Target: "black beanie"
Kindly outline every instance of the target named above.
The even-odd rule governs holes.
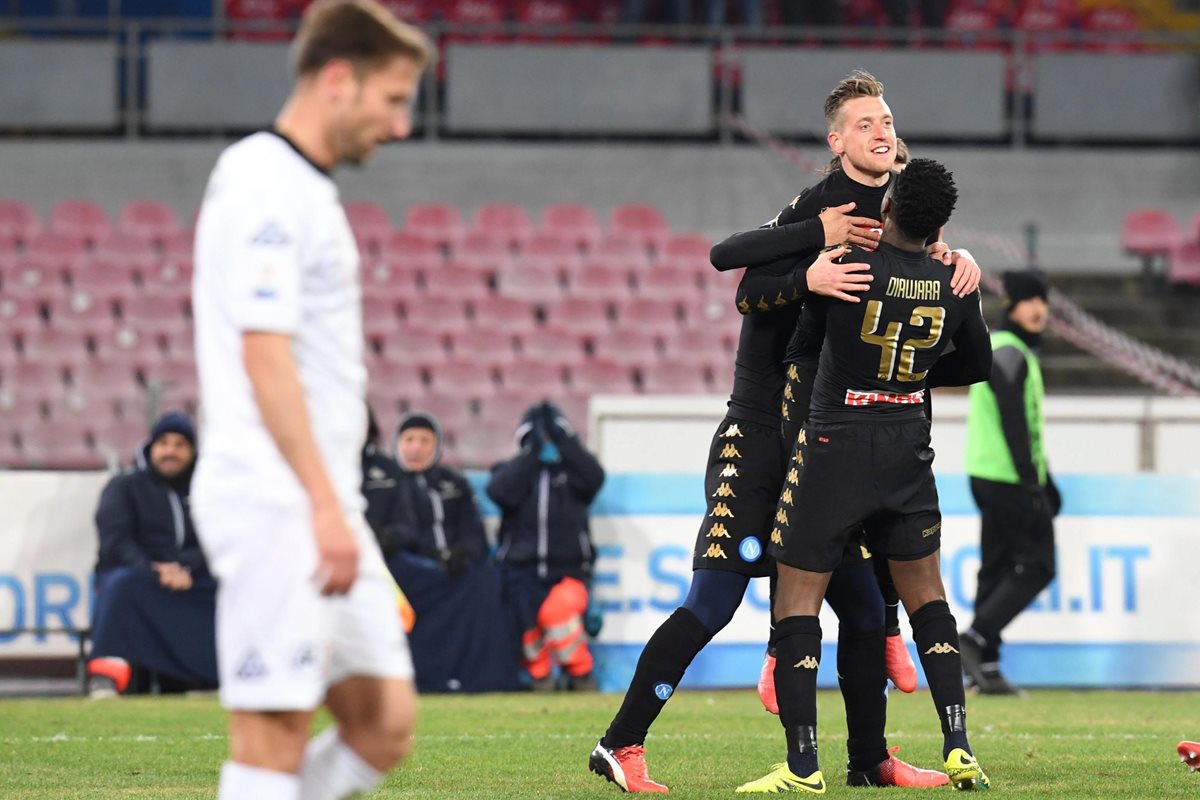
[[[194,448],[196,444],[196,436],[193,424],[187,416],[180,412],[170,412],[160,417],[150,431],[150,442],[154,442],[167,433],[175,433],[183,436]]]
[[[1049,284],[1044,273],[1036,269],[1009,271],[1003,274],[1004,298],[1005,308],[1011,308],[1021,301],[1039,296],[1044,300],[1048,299]]]
[[[438,427],[432,417],[424,413],[417,412],[406,415],[401,422],[397,431],[397,437],[406,430],[419,428],[427,429],[437,434],[439,433]]]

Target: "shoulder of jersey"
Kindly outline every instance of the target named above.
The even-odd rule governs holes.
[[[252,179],[264,176],[295,176],[304,174],[312,169],[283,139],[268,132],[259,132],[242,139],[227,148],[221,156],[222,165],[236,176],[245,176]]]

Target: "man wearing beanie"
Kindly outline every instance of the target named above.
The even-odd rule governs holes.
[[[95,695],[114,694],[148,682],[152,673],[160,687],[196,688],[216,686],[216,671],[213,617],[215,610],[215,585],[197,540],[189,511],[189,492],[196,455],[196,437],[192,421],[178,412],[165,414],[153,425],[148,441],[138,450],[135,466],[111,479],[103,491],[95,517],[99,538],[92,657],[89,663],[89,691]],[[134,666],[142,668],[135,677]]]
[[[993,333],[993,369],[989,382],[972,385],[967,430],[966,465],[974,498],[981,512],[981,560],[973,626],[961,636],[963,666],[968,678],[984,694],[1015,694],[1018,690],[1005,679],[999,667],[1002,632],[1053,579],[1055,572],[1053,521],[1061,501],[1048,469],[1044,450],[1043,379],[1036,353],[1048,316],[1048,283],[1040,270],[1006,272],[1004,279],[1006,319],[1000,330]]]

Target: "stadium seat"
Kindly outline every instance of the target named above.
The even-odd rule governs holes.
[[[507,263],[512,257],[508,243],[504,237],[490,232],[472,232],[464,236],[452,249],[451,256],[453,260],[469,265],[480,263],[491,265]]]
[[[166,334],[191,330],[191,322],[186,313],[186,305],[182,302],[173,302],[154,295],[140,293],[132,296],[122,303],[122,320],[129,326],[150,332]]]
[[[571,277],[568,294],[574,297],[588,298],[610,304],[620,304],[628,302],[633,296],[633,290],[630,285],[628,272],[620,270],[616,263],[589,261],[580,272]]]
[[[362,290],[364,298],[371,296],[385,298],[401,305],[408,302],[413,302],[423,293],[421,272],[409,264],[402,264],[385,261],[374,261],[362,267]]]
[[[429,268],[440,264],[444,259],[435,239],[425,234],[407,231],[396,231],[388,237],[379,255],[381,259],[390,263],[408,265],[417,269]]]
[[[565,364],[574,362],[554,362],[521,358],[501,367],[501,378],[506,392],[547,397],[562,391],[565,386]]]
[[[671,298],[634,298],[627,303],[616,306],[619,328],[634,328],[665,336],[678,328],[680,303]]]
[[[60,395],[65,385],[65,365],[62,361],[48,359],[40,361],[19,361],[6,367],[4,374],[4,386],[18,398],[43,398]]]
[[[520,336],[522,357],[529,359],[560,363],[571,363],[584,359],[584,350],[582,340],[578,334],[564,327],[546,327],[532,330]]]
[[[149,287],[187,287],[190,291],[194,268],[192,257],[169,257],[155,261],[149,268],[141,273],[142,281]]]
[[[496,366],[502,366],[516,360],[515,339],[512,334],[489,328],[475,328],[455,332],[449,337],[453,356],[458,359],[473,359]]]
[[[661,363],[652,369],[641,370],[643,390],[647,393],[660,394],[700,394],[709,392],[710,388],[704,373],[704,366],[693,360]]]
[[[732,359],[735,349],[736,337],[720,327],[702,326],[694,327],[681,327],[665,336],[663,342],[665,360],[682,361],[700,358],[712,363]]]
[[[629,367],[653,364],[661,359],[657,337],[645,330],[636,328],[619,328],[593,340],[593,353],[596,358]]]
[[[118,214],[117,227],[120,231],[134,236],[162,243],[181,232],[181,224],[173,208],[167,204],[160,201],[146,200],[135,200],[124,204]]]
[[[526,209],[518,205],[505,203],[482,204],[475,212],[474,221],[476,230],[503,240],[509,247],[518,248],[523,246],[534,233],[533,224]]]
[[[588,254],[593,258],[619,261],[634,269],[639,269],[650,265],[650,258],[643,238],[635,232],[618,230],[614,230],[606,233],[594,244]]]
[[[1173,284],[1184,284],[1194,286],[1200,286],[1200,242],[1194,241],[1189,241],[1178,244],[1170,253],[1167,270],[1167,280]]]
[[[1196,242],[1200,242],[1200,211],[1197,211],[1192,217],[1186,234],[1187,238],[1187,241]]]
[[[464,357],[436,361],[429,366],[430,383],[433,391],[445,393],[458,392],[473,398],[487,397],[495,393],[497,386],[493,376],[491,364],[484,358]]]
[[[461,266],[459,262],[451,262],[437,269],[430,270],[425,273],[425,290],[430,294],[452,296],[464,301],[480,301],[492,296],[492,292],[486,272],[468,267]],[[415,303],[420,301],[414,297]]]
[[[525,245],[522,255],[522,260],[536,260],[540,262],[553,264],[560,269],[569,269],[580,261],[580,250],[575,242],[557,233],[548,233],[542,232],[533,235]]]
[[[504,22],[504,11],[499,3],[487,0],[445,0],[442,7],[446,22],[452,25],[467,26],[471,29],[475,26],[495,26]],[[468,30],[448,33],[445,40],[449,42],[464,41],[500,41],[508,37],[496,30],[483,31]]]
[[[742,317],[736,306],[733,291],[723,295],[708,294],[704,299],[685,308],[685,326],[694,328],[701,327],[727,332],[734,337],[738,335],[742,322]]]
[[[587,394],[626,394],[634,392],[632,373],[628,367],[608,361],[597,359],[573,365],[570,370],[571,386],[574,391]]]
[[[103,460],[89,443],[90,427],[85,421],[68,418],[60,418],[22,429],[20,435],[22,450],[27,461],[32,465],[47,469],[92,469],[103,466]]]
[[[446,350],[442,336],[424,329],[419,329],[401,325],[380,338],[383,356],[387,360],[395,362],[404,361],[412,361],[416,363],[425,363],[445,357]]]
[[[94,394],[99,397],[124,402],[140,396],[142,389],[137,380],[137,370],[131,363],[118,361],[109,362],[95,360],[71,367],[71,388]]]
[[[474,305],[474,327],[483,330],[490,330],[498,333],[505,332],[522,335],[536,328],[536,307],[532,302],[516,298],[494,296]]]
[[[465,228],[459,209],[452,205],[441,203],[421,203],[411,205],[406,212],[403,231],[422,236],[443,246],[454,246],[465,236]]]
[[[371,251],[379,251],[394,232],[393,225],[389,216],[385,210],[377,204],[366,202],[346,203],[344,209],[351,227],[360,244],[364,242],[368,244]]]
[[[589,207],[577,204],[558,204],[545,207],[540,217],[540,226],[543,233],[557,236],[571,243],[576,247],[589,248],[600,238],[602,232],[600,224],[593,210]]]
[[[194,245],[195,233],[193,229],[186,229],[177,232],[166,237],[162,240],[161,245],[164,257],[170,259],[185,258],[190,261],[194,256]]]
[[[1001,26],[1001,18],[987,8],[961,4],[950,11],[945,20],[945,29],[959,36],[948,42],[948,46],[954,49],[972,49],[999,50],[1004,48],[1004,41],[991,35]]]
[[[381,0],[383,6],[389,9],[398,19],[411,24],[417,24],[426,22],[432,17],[437,5],[436,0]]]
[[[299,5],[293,0],[226,0],[226,17],[231,24],[230,38],[237,40],[268,41],[285,41],[291,38],[288,22],[294,19],[299,10]]]
[[[639,237],[644,246],[661,251],[670,234],[669,227],[665,218],[657,208],[642,204],[623,204],[615,207],[611,215],[611,225],[614,230],[623,231]]]
[[[148,270],[154,269],[151,262],[140,264],[136,261],[108,258],[87,258],[72,263],[67,273],[70,279],[71,286],[74,290],[103,293],[108,295],[129,296],[135,293],[135,285],[143,275],[141,271],[143,267]]]
[[[121,360],[137,364],[153,364],[164,357],[158,341],[160,334],[138,329],[130,325],[121,323],[112,332],[102,335],[95,340],[97,359],[108,361]],[[167,337],[168,342],[177,339],[186,344],[186,350],[177,351],[172,347],[172,355],[177,356],[192,352],[192,331],[183,331]]]
[[[405,404],[405,413],[424,412],[432,414],[437,418],[443,429],[445,435],[452,438],[476,422],[471,406],[471,400],[462,394],[432,392],[418,398],[411,398]],[[384,434],[384,440],[389,448],[393,446],[395,430],[394,424],[391,429]]]
[[[385,360],[374,363],[368,375],[368,382],[372,392],[378,394],[382,393],[394,398],[423,395],[427,393],[427,386],[422,369],[415,363],[407,359],[400,361]]]
[[[400,324],[399,310],[400,306],[394,298],[377,294],[363,295],[362,302],[362,316],[364,333],[368,338],[386,337],[398,328]]]
[[[612,328],[607,303],[597,299],[588,297],[567,297],[562,302],[545,307],[546,323],[551,326],[568,329],[577,334],[594,335],[605,333]]]
[[[1139,20],[1128,8],[1110,5],[1093,8],[1086,13],[1082,22],[1082,29],[1089,34],[1105,35],[1124,34],[1136,34],[1140,28]],[[1098,52],[1121,53],[1139,52],[1143,49],[1142,44],[1132,35],[1100,38],[1086,43],[1087,49]]]
[[[0,200],[0,234],[11,241],[26,242],[38,233],[41,229],[39,217],[33,207],[22,201],[16,200]]]
[[[527,390],[520,386],[506,385],[505,389],[492,397],[482,400],[480,405],[479,424],[507,432],[510,445],[515,453],[514,433],[524,413],[530,406],[551,398],[558,392],[562,391],[561,378],[554,393],[544,393],[535,389]]]
[[[101,293],[78,290],[73,290],[61,298],[53,301],[48,305],[49,325],[55,329],[70,332],[86,334],[94,338],[108,334],[117,327],[111,297]]]
[[[552,303],[562,299],[563,293],[558,270],[551,264],[523,259],[503,267],[497,276],[497,293],[502,296],[513,297],[537,303]]]
[[[659,255],[661,261],[670,260],[703,262],[707,266],[712,245],[711,240],[701,234],[687,233],[670,235],[665,241],[662,251]]]
[[[449,334],[462,329],[469,324],[465,304],[460,297],[430,294],[417,298],[413,302],[404,303],[404,318],[406,327],[422,329],[438,334]]]
[[[58,366],[81,363],[89,358],[88,337],[81,333],[50,328],[39,330],[26,330],[21,332],[21,351],[23,360]]]
[[[1144,272],[1149,273],[1153,268],[1154,261],[1159,258],[1164,258],[1179,242],[1181,235],[1176,219],[1171,212],[1161,209],[1138,209],[1126,215],[1122,225],[1121,234],[1122,245],[1126,252],[1142,257]]]
[[[111,420],[99,426],[94,438],[96,452],[106,460],[112,460],[122,464],[131,463],[135,453],[146,441],[148,437],[147,426],[142,420],[127,418]]]
[[[512,439],[513,433],[512,428],[502,428],[492,425],[477,424],[470,426],[459,432],[455,439],[450,462],[467,467],[488,468],[501,461],[516,455],[517,451]]]
[[[515,17],[520,24],[534,28],[551,28],[573,24],[576,19],[575,9],[565,0],[520,0],[516,8]],[[523,34],[519,39],[527,41],[551,41],[558,44],[568,44],[578,41],[578,37],[559,32],[554,34],[548,31]]]
[[[24,255],[28,258],[37,260],[64,269],[74,260],[83,257],[87,251],[83,240],[75,235],[54,230],[48,230],[34,235],[26,244]]]
[[[676,263],[667,263],[645,269],[635,274],[638,294],[644,297],[665,299],[672,298],[680,302],[689,303],[699,299],[705,292],[700,280],[700,272]]]
[[[84,200],[68,200],[60,203],[53,207],[49,216],[49,229],[54,232],[79,241],[94,241],[100,238],[112,228],[106,212],[98,204]]]
[[[194,395],[198,387],[198,378],[197,367],[193,357],[188,355],[165,358],[155,363],[146,366],[141,370],[145,386],[149,389],[158,386],[169,392],[181,392]]]

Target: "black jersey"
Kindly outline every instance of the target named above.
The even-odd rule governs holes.
[[[755,231],[735,234],[712,248],[712,262],[719,270],[736,266],[755,267],[746,271],[736,298],[744,314],[735,363],[733,390],[728,404],[730,417],[772,426],[778,425],[785,381],[784,364],[801,315],[800,295],[804,293],[803,272],[796,268],[813,262],[824,243],[823,225],[818,217],[825,208],[856,202],[855,214],[878,219],[883,196],[889,186],[871,187],[855,182],[839,169],[800,194],[771,221]]]
[[[922,252],[906,251],[883,242],[873,254],[856,248],[845,257],[870,264],[874,279],[869,290],[859,295],[860,303],[827,302],[826,333],[813,392],[810,417],[814,422],[832,422],[845,420],[922,418],[927,374],[952,340],[956,348],[945,368],[958,368],[965,383],[986,379],[991,368],[991,345],[977,292],[965,298],[956,297],[951,290],[952,271]]]

